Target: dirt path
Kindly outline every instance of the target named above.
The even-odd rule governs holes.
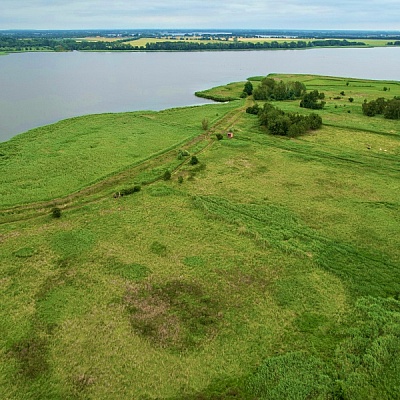
[[[25,220],[49,214],[52,208],[57,207],[63,210],[75,209],[87,204],[100,201],[110,197],[115,193],[116,189],[124,184],[132,185],[135,176],[144,171],[151,168],[159,167],[167,163],[176,158],[177,149],[175,148],[130,167],[83,189],[65,196],[46,201],[20,205],[0,210],[0,224],[4,224],[21,220]],[[191,155],[197,155],[207,150],[215,141],[214,135],[217,133],[225,133],[232,128],[241,116],[246,107],[250,104],[247,100],[245,105],[228,113],[214,124],[206,133],[198,136],[179,146],[182,149],[186,149],[202,141],[208,142],[204,147]],[[175,173],[190,161],[185,159],[172,173]]]

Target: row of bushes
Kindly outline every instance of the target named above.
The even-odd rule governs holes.
[[[261,109],[258,104],[247,108],[246,112],[252,114],[258,115],[261,125],[266,127],[271,134],[276,135],[280,135],[292,137],[300,136],[310,130],[314,130],[319,129],[322,125],[322,118],[317,114],[313,113],[307,116],[294,113],[287,113],[273,106],[269,103],[266,103]]]
[[[392,119],[400,119],[400,97],[396,95],[393,99],[389,100],[381,97],[376,99],[369,102],[365,101],[362,106],[362,110],[364,115],[369,116],[374,116],[378,114],[383,114],[385,118]]]
[[[126,188],[121,190],[121,191],[115,193],[114,196],[115,198],[120,197],[126,196],[140,191],[141,190],[141,186],[139,185],[135,185],[132,187]]]

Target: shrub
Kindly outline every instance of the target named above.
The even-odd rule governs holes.
[[[199,161],[197,157],[196,156],[192,156],[190,162],[191,165],[195,165],[199,163]]]
[[[322,120],[321,116],[315,113],[311,113],[307,118],[307,121],[310,129],[315,130],[321,128],[322,124]]]
[[[184,158],[182,157],[186,157],[190,155],[190,153],[186,150],[179,150],[178,155],[178,159],[180,160]]]
[[[339,93],[343,96],[345,96],[345,92],[343,91],[342,91]]]
[[[309,93],[304,94],[303,98],[300,103],[300,107],[304,108],[315,109],[321,109],[325,106],[325,101],[321,101],[325,98],[325,97],[324,93],[319,93],[318,90],[314,90]]]
[[[114,196],[115,198],[124,196],[132,194],[140,191],[141,190],[141,186],[139,185],[135,185],[135,186],[128,188],[123,189],[120,191],[115,193]]]
[[[351,102],[351,104],[354,100],[354,98],[350,97],[349,96],[349,100],[348,98],[349,102]]]
[[[258,114],[260,110],[260,108],[258,104],[255,104],[255,105],[247,107],[246,112],[247,113],[249,114],[258,115]]]
[[[251,95],[253,91],[253,86],[251,82],[249,81],[248,80],[244,86],[243,93],[245,93],[245,98],[247,95]]]
[[[272,135],[281,135],[295,137],[303,134],[310,130],[314,130],[319,129],[322,125],[322,118],[317,114],[313,113],[307,116],[293,113],[286,113],[270,104],[266,103],[258,115],[261,125],[265,126]]]
[[[204,118],[202,121],[202,129],[204,130],[208,130],[209,124],[209,122],[207,118]]]
[[[217,133],[216,136],[217,140],[222,140],[223,139],[223,135],[221,133]]]
[[[184,179],[182,175],[181,174],[178,178],[178,183],[181,184],[182,184]]]
[[[396,96],[395,98],[387,102],[386,106],[384,110],[384,117],[390,119],[400,119],[400,100]]]
[[[170,180],[171,178],[171,172],[168,170],[166,170],[163,175],[163,179],[166,180]]]
[[[57,207],[54,207],[51,212],[53,218],[60,218],[61,216],[61,209]]]

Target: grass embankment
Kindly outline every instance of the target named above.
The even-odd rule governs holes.
[[[9,180],[1,187],[19,194],[8,198],[2,208],[31,201],[30,187],[24,188],[23,174],[10,178],[28,159],[45,186],[52,175],[40,167],[65,154],[53,168],[59,170],[72,156],[77,164],[76,153],[87,154],[79,166],[80,183],[64,187],[63,181],[44,187],[37,199],[49,199],[48,190],[55,184],[59,197],[122,169],[165,149],[187,140],[189,153],[197,154],[200,164],[189,165],[190,155],[178,158],[179,146],[146,169],[133,169],[113,186],[106,184],[100,200],[80,206],[79,193],[73,206],[63,210],[60,220],[47,215],[24,220],[24,206],[20,206],[20,220],[0,225],[1,256],[0,367],[0,396],[9,399],[111,399],[324,399],[339,398],[364,399],[397,398],[400,369],[400,290],[399,137],[398,122],[362,116],[361,101],[400,94],[398,83],[308,76],[274,76],[278,79],[304,80],[308,88],[326,92],[326,109],[318,111],[329,125],[314,133],[295,139],[268,136],[259,126],[256,116],[243,113],[243,102],[161,112],[85,117],[41,129],[47,145],[39,144],[35,154],[28,145],[39,141],[40,129],[0,145],[1,153],[11,145],[20,150],[1,163],[2,175]],[[111,194],[121,186],[156,176],[173,165],[177,168],[169,181],[158,181],[129,196],[115,199]],[[277,103],[278,107],[302,112],[297,101]],[[209,137],[201,135],[201,119],[207,117],[210,122]],[[230,130],[235,138],[216,141],[214,135]],[[236,84],[237,93],[230,87],[233,97],[239,96],[244,84]],[[132,131],[143,132],[138,141]],[[342,90],[346,95],[334,100]]]

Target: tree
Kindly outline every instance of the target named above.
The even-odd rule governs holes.
[[[271,134],[276,135],[287,135],[289,128],[291,124],[290,119],[288,116],[284,115],[280,115],[275,118],[269,121],[268,128]]]
[[[315,113],[312,113],[307,117],[308,121],[309,128],[312,130],[315,130],[321,128],[322,124],[322,120],[321,116]]]
[[[277,81],[271,78],[265,77],[261,82],[259,86],[253,91],[253,95],[255,100],[279,100],[277,101],[300,98],[305,92],[306,88],[303,83],[297,81],[293,82],[294,81],[287,82],[281,81]]]
[[[324,93],[319,93],[318,90],[314,90],[309,93],[304,94],[303,98],[300,103],[300,107],[312,109],[322,109],[326,102],[321,100],[325,98],[325,97]],[[320,100],[322,101],[317,101]]]
[[[248,95],[252,95],[253,91],[253,86],[251,82],[249,81],[248,80],[244,86],[244,90],[242,91]]]
[[[386,106],[386,99],[381,97],[376,99],[369,102],[365,100],[362,106],[362,110],[364,115],[369,116],[374,116],[377,114],[383,114]]]
[[[314,130],[319,129],[322,125],[322,118],[317,114],[313,113],[307,116],[302,115],[295,113],[287,113],[273,106],[270,103],[266,103],[259,113],[258,117],[261,125],[265,126],[272,135],[279,135],[292,137],[296,137],[305,133],[309,130]]]
[[[254,99],[259,100],[266,100],[270,99],[273,92],[273,89],[275,85],[275,80],[267,77],[263,79],[262,78],[261,84],[255,89],[253,93]]]
[[[204,130],[208,130],[209,124],[209,122],[207,118],[203,118],[202,123],[202,129]]]
[[[393,99],[388,102],[384,111],[384,117],[390,119],[400,119],[400,99]]]

